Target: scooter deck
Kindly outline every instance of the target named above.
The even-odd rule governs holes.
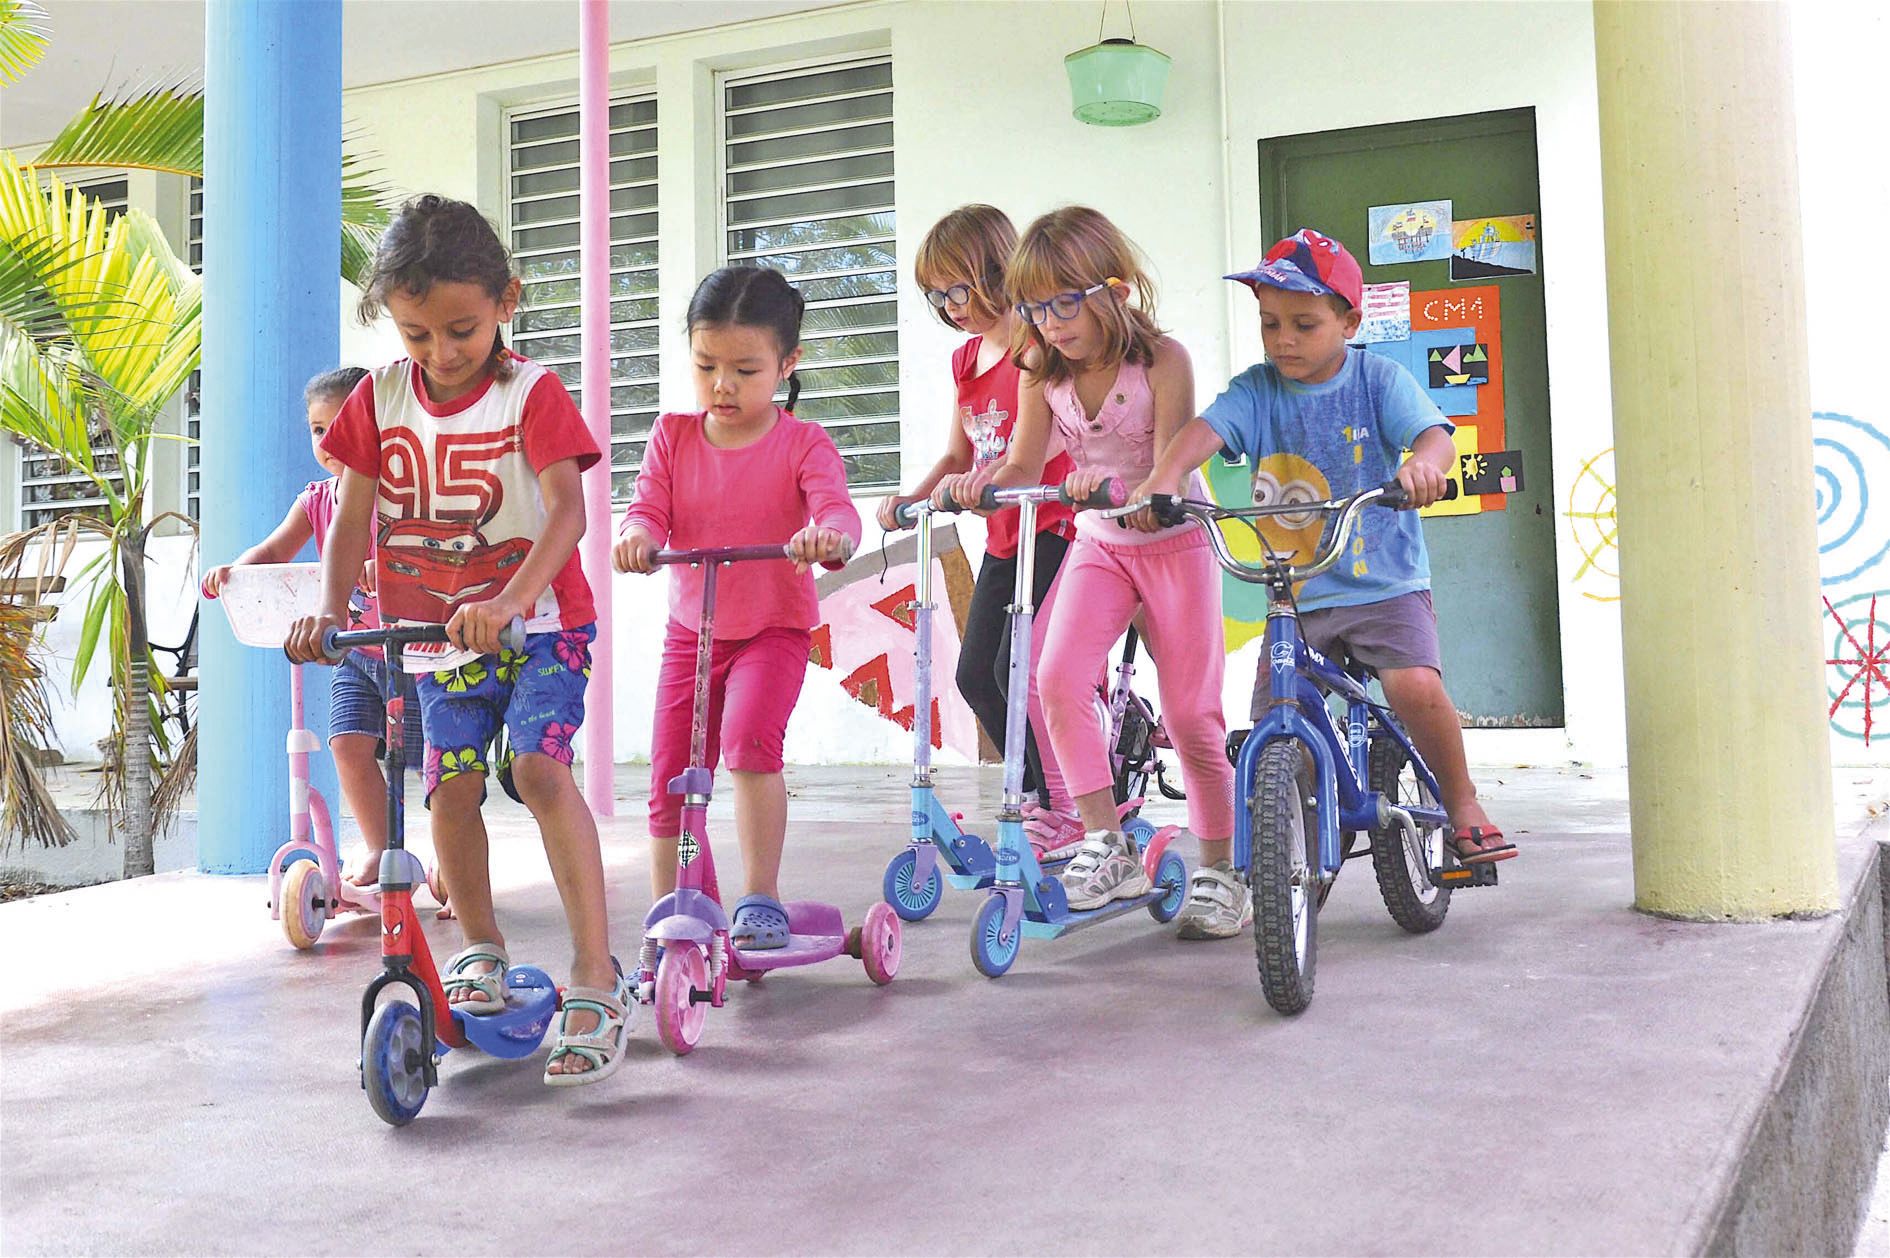
[[[466,1014],[456,1010],[451,1014],[469,1042],[490,1056],[508,1059],[522,1058],[534,1052],[543,1040],[558,1009],[560,996],[557,986],[545,972],[533,966],[515,966],[508,971],[504,991],[506,1006],[503,1011],[489,1014]]]
[[[842,916],[836,907],[818,902],[796,901],[782,905],[788,917],[790,935],[788,943],[780,948],[760,950],[743,948],[730,944],[732,970],[760,973],[821,962],[842,954],[845,950],[847,934]]]
[[[1057,921],[1051,921],[1031,916],[1027,911],[1019,924],[1024,936],[1030,938],[1056,938],[1147,907],[1165,898],[1171,893],[1171,888],[1157,885],[1151,891],[1135,897],[1115,901],[1094,910],[1072,910],[1067,918]]]

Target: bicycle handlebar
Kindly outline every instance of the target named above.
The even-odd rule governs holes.
[[[1238,579],[1251,583],[1282,581],[1296,584],[1314,578],[1332,568],[1347,547],[1357,518],[1363,507],[1377,505],[1392,509],[1407,509],[1409,500],[1403,486],[1396,479],[1345,498],[1309,503],[1286,503],[1234,509],[1174,495],[1157,495],[1119,509],[1123,513],[1146,506],[1152,508],[1158,521],[1169,526],[1193,517],[1210,526],[1231,518],[1252,526],[1254,518],[1279,515],[1338,514],[1338,520],[1330,531],[1330,543],[1318,553],[1311,564],[1295,566],[1273,556],[1262,540],[1263,559],[1260,567],[1251,566],[1234,556],[1224,532],[1216,526],[1205,529],[1221,567]],[[1450,482],[1439,501],[1457,498],[1457,486]]]
[[[384,647],[395,644],[434,643],[447,641],[445,625],[403,625],[376,629],[346,630],[330,629],[323,634],[321,646],[324,656],[332,663],[337,663],[344,658],[349,650],[364,647]],[[515,616],[499,635],[501,645],[505,650],[520,651],[524,649],[526,634],[525,619]]]

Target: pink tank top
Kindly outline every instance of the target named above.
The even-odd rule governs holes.
[[[1094,419],[1087,416],[1072,379],[1054,382],[1045,386],[1045,398],[1059,435],[1078,469],[1104,469],[1123,480],[1130,493],[1151,474],[1156,459],[1154,401],[1145,365],[1124,360]],[[1199,526],[1192,520],[1151,534],[1125,527],[1093,510],[1077,513],[1077,533],[1115,544],[1142,544],[1165,540]],[[1198,472],[1192,473],[1183,491],[1188,497],[1205,498],[1205,487]]]

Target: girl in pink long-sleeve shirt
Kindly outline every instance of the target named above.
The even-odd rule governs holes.
[[[794,562],[734,564],[720,573],[711,673],[708,768],[725,756],[734,782],[736,822],[747,892],[734,907],[731,937],[742,948],[779,948],[788,942],[787,919],[777,891],[788,800],[782,775],[784,731],[800,691],[818,618],[811,563],[841,567],[861,539],[861,522],[848,494],[844,464],[824,429],[793,417],[803,299],[779,272],[742,266],[715,271],[695,291],[688,317],[698,412],[664,414],[655,423],[612,557],[617,571],[649,573],[656,550],[785,543]],[[659,899],[675,888],[681,802],[666,787],[688,762],[702,578],[699,569],[675,568],[670,575],[669,625],[656,689],[649,805],[653,893]],[[787,381],[788,410],[775,406],[773,395]]]

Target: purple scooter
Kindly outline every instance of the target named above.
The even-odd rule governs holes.
[[[714,774],[707,763],[709,696],[718,567],[734,562],[787,560],[784,544],[658,551],[654,562],[703,568],[702,608],[699,620],[689,765],[666,788],[683,796],[676,890],[658,901],[646,916],[637,977],[640,1000],[654,1004],[660,1040],[678,1056],[690,1052],[699,1039],[708,1006],[723,1006],[729,979],[756,981],[772,970],[814,964],[844,954],[862,961],[869,977],[879,985],[890,983],[898,971],[902,944],[900,919],[884,901],[872,904],[860,926],[848,931],[838,907],[808,900],[785,903],[791,940],[781,948],[761,950],[737,948],[730,941],[730,920],[721,902],[706,824]]]

